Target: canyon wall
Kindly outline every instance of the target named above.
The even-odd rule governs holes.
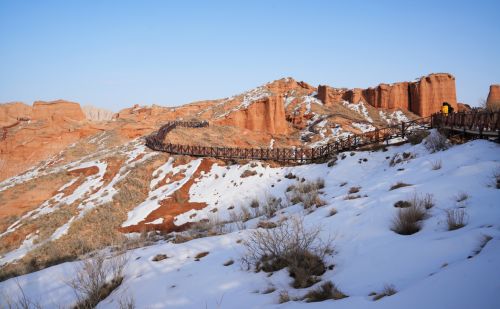
[[[267,132],[273,134],[285,134],[289,132],[288,122],[286,120],[283,96],[278,95],[276,96],[266,97],[252,103],[248,108],[234,111],[228,114],[226,117],[216,121],[216,124],[234,126],[255,131]]]
[[[486,105],[486,106],[489,110],[498,111],[500,110],[500,84],[490,85],[490,90],[487,98]]]
[[[391,84],[381,84],[374,88],[363,89],[357,88],[353,89],[337,88],[321,85],[318,88],[318,99],[322,100],[325,105],[336,103],[344,100],[353,103],[363,101],[375,107],[390,109],[398,108],[410,111],[423,117],[431,115],[432,113],[440,111],[443,102],[447,102],[457,110],[458,109],[456,96],[455,79],[451,74],[443,73],[431,74],[413,82],[402,82]]]

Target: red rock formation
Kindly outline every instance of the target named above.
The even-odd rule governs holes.
[[[490,90],[488,95],[486,104],[487,108],[497,111],[500,110],[500,84],[495,84],[497,85],[492,85],[490,86]]]
[[[0,127],[7,126],[17,122],[18,118],[31,118],[31,113],[32,107],[20,102],[16,102],[12,103],[0,104]]]
[[[253,102],[245,109],[233,111],[221,120],[216,121],[217,124],[234,126],[251,130],[256,131],[266,132],[274,134],[285,134],[289,132],[289,128],[286,119],[284,105],[284,101],[282,96],[271,96]]]
[[[458,109],[456,97],[455,79],[452,75],[445,73],[439,73],[437,74],[431,74],[414,82],[403,82],[391,84],[381,84],[375,88],[361,89],[357,88],[349,90],[344,88],[340,89],[320,85],[318,88],[318,97],[326,105],[327,105],[345,100],[354,103],[356,103],[362,100],[375,107],[390,109],[398,108],[407,110],[424,117],[440,110],[442,103],[447,102],[456,109]]]
[[[39,101],[33,102],[32,119],[35,120],[47,120],[70,119],[80,121],[85,120],[86,118],[79,104],[77,103],[66,101],[60,100],[49,102]]]

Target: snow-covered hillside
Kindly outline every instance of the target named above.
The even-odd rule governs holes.
[[[99,303],[98,308],[119,308],[120,301],[126,298],[135,303],[136,308],[248,308],[276,307],[291,308],[307,306],[326,308],[500,308],[500,190],[496,188],[495,175],[500,175],[500,149],[498,144],[477,140],[432,153],[423,144],[388,147],[386,151],[340,153],[336,162],[292,167],[272,167],[261,162],[251,162],[245,165],[211,166],[208,172],[202,172],[189,191],[189,202],[207,203],[203,209],[191,210],[176,216],[175,223],[179,225],[190,222],[208,221],[219,226],[219,234],[177,243],[168,237],[146,247],[129,250],[122,283],[109,297]],[[330,266],[317,283],[307,288],[296,289],[291,286],[293,280],[285,268],[272,273],[249,271],[241,259],[246,253],[245,241],[263,221],[278,224],[293,220],[302,220],[306,229],[321,229],[318,241],[331,241],[333,252],[325,257],[325,264]],[[77,301],[68,283],[75,275],[80,262],[67,262],[32,273],[0,282],[0,307],[7,306],[8,299],[15,301],[21,289],[28,298],[46,308],[69,307]],[[164,176],[152,180],[148,199],[130,212],[124,226],[143,220],[156,208],[156,190],[168,195],[188,180],[204,159],[198,159],[173,168],[170,160],[153,171]],[[420,231],[410,235],[400,235],[391,230],[393,219],[400,210],[393,205],[398,201],[411,200],[415,195],[432,197],[434,205],[428,209]],[[305,208],[302,202],[293,205],[290,186],[318,179],[324,179],[324,187],[319,190],[319,196],[325,205]],[[308,291],[316,289],[329,280],[348,297],[341,299],[310,303],[300,300]],[[255,199],[262,208],[271,197],[281,199],[283,207],[269,219],[264,210],[255,209]],[[454,230],[448,229],[447,216],[453,210],[463,213],[465,226]],[[175,176],[181,169],[183,177],[171,184],[158,185],[159,179],[170,173]],[[373,296],[380,295],[389,285],[396,293],[375,301]],[[280,304],[284,295],[288,295],[291,300]],[[153,261],[154,257],[165,254],[165,259]]]

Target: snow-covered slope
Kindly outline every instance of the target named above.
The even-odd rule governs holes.
[[[309,288],[295,289],[291,287],[292,280],[285,269],[272,273],[248,271],[239,260],[246,253],[242,242],[254,231],[261,218],[254,218],[242,223],[228,223],[222,235],[201,238],[177,244],[164,239],[151,246],[128,251],[129,261],[124,271],[124,280],[120,287],[99,304],[98,308],[117,308],[120,300],[125,296],[133,298],[137,308],[243,308],[280,307],[291,308],[307,306],[325,308],[500,308],[500,206],[500,190],[495,188],[493,175],[500,172],[500,151],[499,144],[478,140],[453,147],[445,151],[430,153],[423,144],[389,147],[388,151],[347,153],[340,155],[335,165],[317,164],[293,167],[272,167],[262,163],[224,166],[214,165],[194,182],[189,191],[189,201],[207,203],[204,209],[189,211],[176,217],[176,225],[206,219],[219,222],[233,218],[257,198],[261,206],[270,195],[289,201],[288,187],[304,180],[324,179],[325,183],[320,195],[327,205],[305,209],[301,203],[283,208],[270,220],[274,222],[302,218],[306,228],[321,227],[320,239],[333,239],[334,254],[326,257],[326,262],[335,266],[320,277],[322,281]],[[75,274],[76,262],[68,262],[0,283],[0,293],[14,297],[19,293],[19,285],[28,297],[46,307],[69,306],[75,302],[75,297],[67,283]],[[399,235],[391,230],[391,223],[398,210],[394,205],[397,201],[410,198],[415,194],[433,194],[435,206],[430,208],[421,230],[413,235]],[[279,293],[285,291],[294,299],[327,281],[332,281],[348,298],[313,303],[293,301],[278,304]],[[466,226],[449,232],[446,219],[448,209],[464,209],[467,217]],[[388,285],[393,285],[397,293],[374,302],[371,292],[379,293]],[[128,213],[129,221],[145,218],[145,203]],[[177,173],[169,162],[154,171],[163,175]],[[354,199],[347,198],[350,187],[360,187]],[[184,175],[192,175],[200,160],[195,160]],[[169,257],[160,261],[151,261],[157,254],[165,254]],[[410,186],[389,190],[400,181]],[[197,261],[194,256],[203,252],[209,253]],[[164,190],[179,185],[175,183],[158,188]],[[394,156],[404,159],[391,166]],[[0,306],[6,305],[6,298],[1,298]],[[486,235],[492,238],[485,244]],[[249,177],[241,177],[246,170]],[[232,259],[234,263],[224,267]],[[436,168],[440,160],[442,167]]]

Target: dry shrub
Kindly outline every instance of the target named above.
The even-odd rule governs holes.
[[[407,136],[408,141],[413,145],[416,145],[421,143],[423,139],[424,139],[429,135],[429,131],[419,130],[413,132]]]
[[[438,170],[442,168],[442,161],[440,160],[435,160],[437,161],[432,161],[431,164],[432,170]]]
[[[361,195],[357,194],[358,195],[354,194],[349,194],[343,199],[346,200],[351,200],[361,198]]]
[[[208,252],[204,251],[206,252],[201,252],[197,254],[194,258],[195,258],[195,261],[200,261],[200,259],[208,255],[210,253]]]
[[[277,227],[277,224],[271,221],[259,221],[257,225],[257,229],[258,228],[268,229]]]
[[[314,206],[319,207],[326,205],[325,201],[321,199],[319,190],[325,187],[324,179],[319,178],[314,181],[305,181],[293,186],[291,186],[286,190],[291,192],[289,196],[290,202],[293,205],[300,203],[303,203],[304,208],[310,208]]]
[[[413,185],[402,182],[397,182],[397,183],[391,186],[389,190],[390,191],[400,188],[410,186],[411,186]]]
[[[493,178],[494,186],[497,188],[495,189],[500,189],[500,168],[498,169],[494,172],[493,173]]]
[[[282,198],[277,198],[273,196],[269,196],[266,198],[266,202],[263,206],[263,211],[267,218],[271,218],[274,217],[277,211],[285,207],[285,206],[282,202]]]
[[[383,290],[381,293],[377,294],[373,297],[373,300],[376,301],[384,297],[393,295],[397,293],[397,291],[393,285],[385,285]]]
[[[461,208],[457,209],[450,209],[446,210],[447,220],[448,230],[454,230],[459,229],[463,227],[467,224],[468,218],[468,216],[465,210]]]
[[[3,293],[5,292],[0,293],[3,301],[2,302],[7,306],[4,308],[15,309],[43,309],[39,302],[32,299],[27,296],[25,292],[20,283],[16,280],[16,285],[19,292],[17,296],[13,299],[12,295]]]
[[[257,173],[256,171],[252,170],[246,170],[241,174],[240,178],[244,178],[256,175]]]
[[[168,258],[169,257],[165,254],[157,254],[157,255],[153,257],[152,261],[158,262],[156,261],[161,261]]]
[[[357,193],[360,191],[361,187],[357,186],[359,187],[351,187],[348,192],[348,194],[352,194]]]
[[[253,199],[250,204],[250,208],[259,208],[260,205],[258,200],[257,199]]]
[[[279,292],[279,299],[278,301],[280,304],[285,303],[290,301],[291,299],[288,292],[289,291],[283,290]]]
[[[426,148],[432,153],[445,150],[449,148],[451,146],[450,145],[447,139],[444,135],[437,131],[433,131],[426,139],[424,143]]]
[[[85,260],[80,263],[75,270],[76,274],[75,278],[67,283],[73,290],[78,301],[74,308],[80,309],[95,308],[97,304],[105,298],[123,282],[123,270],[128,260],[127,254],[120,254],[108,259],[102,253],[98,253],[93,257]]]
[[[469,197],[469,195],[465,192],[462,192],[458,193],[455,197],[456,202],[459,203],[464,201],[468,199]]]
[[[330,243],[322,243],[319,238],[320,228],[314,228],[309,230],[305,229],[302,220],[298,218],[293,218],[272,229],[260,229],[253,231],[244,243],[246,250],[246,254],[242,257],[242,261],[249,269],[253,268],[257,271],[273,272],[288,267],[289,273],[294,279],[293,287],[300,288],[307,287],[317,282],[317,278],[323,274],[326,270],[323,260],[326,254],[331,253]]]
[[[222,265],[225,266],[229,266],[233,264],[234,264],[234,260],[231,259],[227,261]]]
[[[326,300],[330,299],[337,300],[342,299],[348,297],[348,296],[341,292],[335,285],[335,284],[330,281],[328,281],[317,288],[308,292],[303,298],[308,302],[317,302]]]
[[[335,208],[331,208],[329,211],[327,216],[329,217],[334,215],[338,213],[338,212]]]
[[[411,202],[407,201],[399,200],[401,201],[397,201],[394,205],[394,207],[399,208],[406,208],[411,206],[412,204]]]
[[[421,221],[426,218],[427,213],[427,209],[420,204],[413,204],[409,207],[405,208],[400,208],[397,213],[393,220],[391,229],[395,232],[402,235],[411,235],[417,232],[421,229]]]

